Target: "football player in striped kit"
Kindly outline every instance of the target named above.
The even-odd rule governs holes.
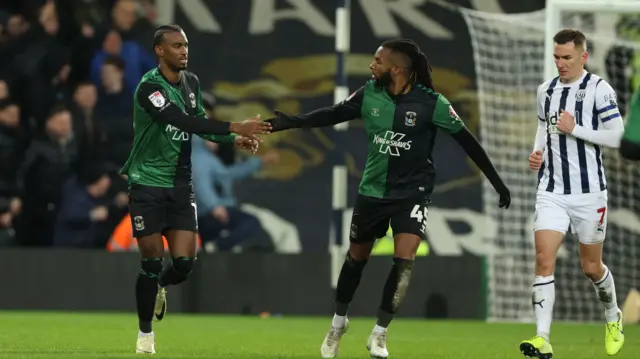
[[[613,275],[602,261],[603,244],[607,226],[607,184],[603,165],[602,146],[618,148],[623,130],[623,122],[617,106],[615,92],[605,80],[585,70],[585,64],[588,58],[586,36],[576,29],[563,29],[554,36],[554,55],[558,76],[540,85],[537,92],[538,128],[533,151],[529,158],[530,168],[538,171],[538,183],[535,210],[535,235],[536,261],[532,303],[536,317],[537,333],[532,339],[523,341],[520,345],[521,353],[528,357],[551,358],[553,354],[549,336],[555,297],[555,284],[554,273],[557,253],[569,226],[579,239],[582,269],[592,283],[598,300],[604,304],[606,323],[605,348],[608,355],[617,354],[624,342],[621,312],[617,304]]]

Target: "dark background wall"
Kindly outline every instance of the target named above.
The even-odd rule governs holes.
[[[168,289],[170,311],[175,312],[242,314],[254,314],[264,312],[291,315],[330,315],[333,309],[333,291],[330,280],[330,259],[328,255],[316,254],[285,255],[284,254],[201,254],[191,278],[185,284]],[[139,269],[139,258],[137,253],[115,254],[87,251],[31,250],[13,249],[0,252],[0,271],[6,279],[0,300],[0,309],[90,311],[135,311],[134,285]],[[484,319],[484,286],[482,278],[482,260],[475,256],[419,258],[416,263],[408,295],[399,316],[426,317],[429,312],[431,317],[470,318]],[[370,260],[350,314],[354,316],[374,316],[380,301],[381,289],[389,270],[389,257],[377,257]]]

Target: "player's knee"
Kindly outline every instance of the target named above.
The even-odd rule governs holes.
[[[141,262],[141,268],[140,275],[142,275],[151,278],[157,278],[163,270],[163,258],[143,258]]]
[[[194,264],[196,257],[175,257],[172,261],[172,265],[175,271],[176,272],[186,277],[193,271]]]
[[[349,266],[349,267],[358,271],[362,271],[366,265],[368,260],[368,257],[357,257],[352,254],[351,251],[348,251],[345,258],[345,265]]]
[[[408,260],[414,260],[416,254],[421,242],[421,238],[419,236],[412,234],[403,233],[395,236],[394,241],[394,257],[398,258],[402,258]]]
[[[536,275],[542,275],[547,276],[552,274],[554,270],[555,265],[555,261],[556,255],[549,252],[541,251],[537,251],[536,256]]]
[[[597,260],[586,259],[582,259],[581,262],[583,273],[588,277],[594,281],[599,280],[605,272],[603,263],[601,261]]]

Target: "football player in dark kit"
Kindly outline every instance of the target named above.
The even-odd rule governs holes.
[[[388,358],[386,331],[405,295],[410,280],[416,252],[425,235],[427,223],[427,208],[434,185],[435,169],[432,159],[432,152],[438,130],[443,131],[455,139],[486,176],[500,195],[498,206],[508,208],[510,203],[510,193],[482,147],[466,127],[446,98],[434,90],[429,62],[416,43],[407,39],[385,41],[376,52],[370,67],[373,78],[341,103],[313,111],[307,114],[294,116],[276,111],[276,117],[266,121],[272,123],[272,132],[295,128],[328,126],[359,118],[363,120],[369,142],[369,149],[365,169],[354,208],[350,233],[350,246],[338,280],[332,329],[327,333],[321,347],[321,355],[325,358],[334,358],[338,353],[340,341],[348,328],[347,312],[376,239],[384,236],[390,223],[394,234],[394,252],[393,265],[384,286],[376,324],[368,340],[367,346],[373,358]]]
[[[139,323],[139,330],[136,353],[155,353],[155,342],[151,322],[154,317],[158,321],[164,317],[167,307],[165,286],[180,284],[188,278],[196,259],[197,215],[191,178],[191,135],[195,134],[205,139],[216,142],[235,142],[235,146],[255,152],[259,140],[256,135],[269,132],[270,125],[256,118],[238,123],[229,123],[206,118],[201,96],[200,84],[196,75],[186,70],[188,58],[188,43],[186,35],[180,27],[173,25],[157,27],[154,37],[154,50],[160,65],[143,76],[135,92],[133,117],[134,141],[129,157],[121,171],[129,179],[129,204],[134,235],[137,239],[142,259],[135,290]],[[163,267],[164,244],[163,234],[167,240],[172,261]]]

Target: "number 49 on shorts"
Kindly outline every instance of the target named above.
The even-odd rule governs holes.
[[[422,233],[425,233],[426,229],[428,210],[426,206],[419,205],[415,205],[412,210],[410,214],[410,218],[415,218],[417,222],[421,223],[421,227],[420,229]]]

